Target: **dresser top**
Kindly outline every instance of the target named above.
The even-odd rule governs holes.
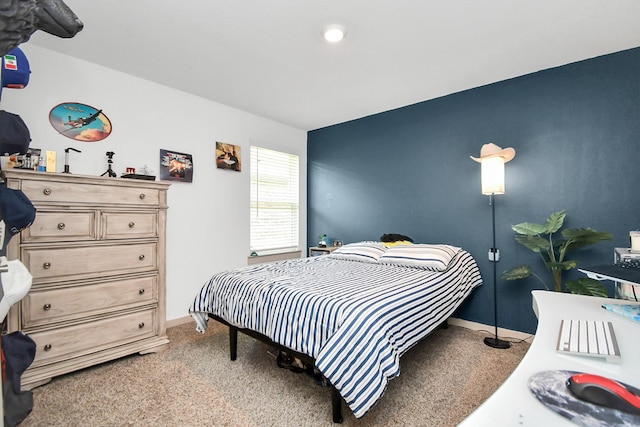
[[[60,173],[37,172],[28,170],[12,169],[2,171],[7,179],[12,179],[31,180],[53,182],[78,183],[138,188],[155,188],[159,190],[166,190],[172,183],[165,181],[157,181],[143,180],[124,178],[116,178],[96,176]]]

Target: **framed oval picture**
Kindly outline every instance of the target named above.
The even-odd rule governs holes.
[[[106,138],[110,134],[112,129],[110,120],[107,117],[101,110],[85,104],[72,102],[67,102],[58,105],[51,109],[49,116],[49,120],[54,129],[60,134],[77,141],[96,142]]]

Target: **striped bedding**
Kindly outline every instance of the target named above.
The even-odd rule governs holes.
[[[189,310],[200,332],[206,330],[209,312],[238,327],[254,330],[287,347],[315,358],[317,367],[341,394],[357,418],[362,417],[385,392],[388,380],[400,374],[399,357],[447,319],[482,280],[476,262],[468,252],[461,250],[453,258],[445,271],[437,272],[412,267],[337,259],[327,255],[254,265],[216,274],[202,288]]]

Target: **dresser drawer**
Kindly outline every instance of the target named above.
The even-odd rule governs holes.
[[[108,186],[101,182],[87,183],[41,180],[26,180],[22,182],[21,189],[34,204],[43,203],[59,203],[72,205],[85,204],[100,204],[158,206],[160,201],[160,193],[158,189],[146,188],[141,189],[133,187]]]
[[[96,240],[96,213],[93,211],[80,211],[68,212],[38,211],[34,223],[22,232],[22,239],[24,243],[41,242],[49,241],[54,242],[63,241]]]
[[[83,246],[68,248],[22,248],[22,263],[29,269],[35,283],[47,280],[67,280],[73,278],[106,277],[129,272],[143,272],[157,269],[157,244],[153,242],[127,245]]]
[[[154,237],[158,237],[158,214],[154,212],[145,213],[127,212],[102,212],[102,239],[135,238]]]
[[[116,309],[139,306],[152,303],[158,301],[157,275],[152,276],[104,282],[80,284],[68,287],[52,289],[42,289],[34,288],[22,299],[22,323],[24,329],[40,325],[47,325],[53,322],[65,321],[107,313]]]
[[[31,368],[70,357],[77,357],[102,350],[111,347],[153,336],[157,333],[154,319],[157,314],[154,308],[149,310],[131,313],[72,326],[58,328],[54,330],[30,333],[29,335],[36,343],[36,354]]]

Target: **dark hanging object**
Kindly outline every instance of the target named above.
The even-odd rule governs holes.
[[[40,30],[61,38],[72,38],[83,29],[83,23],[62,0],[0,0],[0,56],[4,55],[22,43],[28,41],[35,31]]]

